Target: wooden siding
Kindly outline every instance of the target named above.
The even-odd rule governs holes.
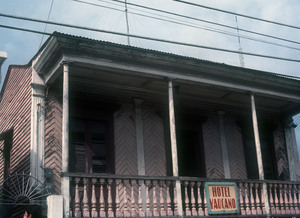
[[[203,135],[204,149],[205,157],[206,173],[206,177],[209,178],[224,178],[224,171],[222,153],[220,134],[218,119],[217,117],[212,117],[208,119],[203,123],[202,127]]]
[[[13,129],[13,133],[11,153],[10,162],[10,174],[17,173],[29,173],[30,169],[30,145],[31,127],[30,129],[31,121],[31,94],[32,68],[28,64],[23,66],[10,66],[3,86],[1,94],[0,109],[0,134],[8,130]],[[0,165],[1,169],[4,166]]]
[[[143,115],[143,129],[144,139],[145,167],[145,171],[147,176],[166,176],[166,157],[165,153],[164,134],[163,120],[154,112],[148,110],[144,110]]]
[[[278,179],[289,180],[290,176],[289,171],[289,166],[286,148],[286,144],[285,137],[284,129],[282,125],[279,125],[273,132],[273,137],[275,154],[277,166]]]
[[[225,118],[225,132],[227,143],[228,152],[230,169],[230,173],[231,179],[247,179],[247,173],[245,159],[241,130],[240,128],[233,119],[229,118]]]
[[[137,155],[136,138],[135,115],[134,111],[133,106],[127,105],[126,106],[122,106],[122,108],[114,114],[114,133],[115,155],[115,173],[118,175],[138,175],[137,162]]]
[[[50,90],[47,97],[46,102],[46,107],[45,114],[46,112],[45,121],[45,158],[44,163],[46,168],[53,168],[53,175],[52,182],[54,186],[54,194],[60,194],[61,186],[61,179],[60,175],[61,171],[62,159],[61,154],[62,156],[62,105],[60,99],[59,101],[59,96],[58,91]]]

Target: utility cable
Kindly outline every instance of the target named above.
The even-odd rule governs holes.
[[[54,1],[55,0],[52,0],[48,15],[47,20],[48,22],[49,20],[52,9]],[[41,39],[41,41],[39,47],[40,48],[42,44],[44,38],[44,34]],[[46,31],[47,25],[46,23],[44,30],[45,33]]]
[[[233,29],[235,32],[236,28],[236,27],[231,26],[214,22],[206,20],[193,17],[180,14],[168,11],[157,9],[156,9],[149,7],[132,3],[128,2],[127,1],[127,5],[129,5],[145,9],[158,12],[167,14],[184,18],[195,20],[197,21],[206,23],[223,27]],[[266,34],[248,30],[247,29],[239,28],[239,30],[245,32],[253,34],[271,38],[287,42],[298,44],[300,44],[300,42],[283,38]],[[119,0],[109,0],[112,1],[117,2],[121,4],[124,4],[124,2]],[[96,0],[99,1],[104,1],[102,0]],[[77,0],[72,0],[75,1]],[[237,16],[239,16],[238,14]]]
[[[282,26],[291,28],[300,30],[300,27],[292,25],[282,23],[268,20],[255,17],[242,14],[229,11],[215,8],[202,5],[194,3],[181,0],[172,0],[174,1],[182,3],[199,7],[207,9],[216,11],[233,15],[243,17],[250,19],[252,19],[264,22],[273,24]]]
[[[154,38],[143,36],[123,33],[97,29],[80,26],[78,26],[67,24],[57,23],[48,21],[38,20],[30,18],[18,17],[18,19],[26,20],[30,20],[35,22],[46,23],[56,25],[73,28],[84,30],[99,32],[116,35],[141,39],[159,42],[172,44],[185,46],[204,49],[217,51],[231,53],[240,54],[264,58],[273,59],[292,62],[296,62],[300,63],[300,59],[293,59],[280,57],[265,55],[238,51],[226,49],[212,47],[187,43],[180,42],[167,40],[163,39]],[[13,29],[17,30],[30,32],[39,34],[43,34],[43,32],[30,29],[23,28],[4,25],[0,25],[0,27],[4,28]],[[44,34],[48,35],[52,35],[50,33]],[[1,13],[0,16],[2,15]]]
[[[180,25],[201,29],[217,33],[231,36],[238,37],[237,33],[233,33],[228,31],[220,30],[219,29],[202,26],[197,25],[189,22],[184,22],[177,19],[170,20],[168,20],[172,18],[162,15],[153,14],[156,16],[159,16],[168,18],[169,19],[160,18],[143,14],[134,12],[127,12],[131,14],[149,18],[167,22]],[[300,50],[300,48],[298,48],[277,43],[259,39],[243,35],[239,35],[240,38],[242,38],[263,43],[277,46],[291,49],[296,50]],[[116,11],[123,12],[123,10],[114,8],[113,7],[105,6],[93,3],[83,1],[79,0],[72,0],[81,3],[104,8],[108,8]],[[297,43],[300,45],[300,42]],[[145,12],[148,13],[150,12]],[[152,14],[154,13],[149,13]]]

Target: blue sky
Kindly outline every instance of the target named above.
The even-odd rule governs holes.
[[[126,33],[126,23],[123,5],[107,0],[81,0],[82,2],[71,0],[1,0],[0,14],[6,14],[27,17],[36,19],[47,20],[48,16],[50,21],[106,30]],[[146,9],[140,9],[128,5],[129,31],[133,34],[201,45],[234,50],[238,50],[239,46],[237,37],[220,34],[205,30],[202,28],[213,28],[235,34],[236,30],[227,29],[203,23],[167,15],[172,20],[178,19],[182,22],[198,26],[201,28],[195,28],[147,18],[132,14],[132,12],[149,15]],[[300,0],[201,0],[189,1],[204,5],[264,19],[292,25],[299,26]],[[10,64],[27,64],[37,52],[42,42],[46,40],[47,36],[7,29],[0,27],[0,51],[7,52],[8,58],[2,68],[2,79]],[[130,3],[142,4],[146,6],[156,8],[228,25],[236,26],[235,16],[188,5],[170,0],[126,0]],[[240,62],[238,54],[231,54],[188,47],[179,46],[130,38],[131,45],[144,48],[148,48],[227,64],[239,66]],[[82,36],[90,38],[126,44],[128,40],[123,37],[101,33],[43,24],[11,19],[0,16],[0,25],[9,25],[43,31],[46,27],[46,32],[51,33],[55,31]],[[300,63],[274,60],[255,57],[244,56],[245,67],[293,76],[300,76]],[[300,42],[300,30],[280,26],[257,21],[238,16],[238,24],[240,28],[263,33]],[[241,46],[244,52],[256,53],[300,60],[300,50],[290,49],[241,38]],[[293,44],[240,32],[241,36],[245,36],[300,49],[300,44]],[[101,7],[113,7],[122,11],[116,11]],[[300,132],[297,127],[297,137],[300,142]],[[90,4],[97,4],[102,6],[94,6]],[[49,15],[52,2],[52,9]]]

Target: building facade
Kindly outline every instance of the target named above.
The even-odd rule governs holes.
[[[300,80],[281,75],[242,68],[170,54],[57,33],[53,33],[29,64],[24,66],[10,66],[1,92],[0,113],[1,122],[0,133],[2,155],[1,182],[14,172],[23,172],[52,187],[52,194],[63,197],[63,217],[108,217],[167,216],[262,216],[300,216],[299,180],[300,172],[294,126],[292,116],[300,112]],[[216,192],[210,190],[225,190],[215,200],[211,198]],[[224,199],[234,193],[235,197],[231,200]],[[209,189],[209,185],[216,187]]]

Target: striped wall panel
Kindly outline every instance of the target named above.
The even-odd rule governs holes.
[[[11,153],[10,164],[10,173],[29,173],[30,169],[30,138],[31,130],[30,126],[31,122],[31,86],[30,86],[32,78],[31,75],[32,71],[31,66],[27,65],[22,66],[10,66],[6,76],[2,90],[2,94],[0,102],[0,134],[8,130],[13,128],[13,133]]]
[[[163,122],[161,119],[154,111],[144,110],[143,115],[143,132],[144,142],[145,164],[145,171],[147,176],[166,176],[166,157],[165,153],[164,132]]]
[[[227,142],[228,154],[229,158],[230,172],[231,179],[247,179],[247,171],[246,167],[244,150],[241,131],[240,127],[239,127],[233,119],[229,118],[225,118],[225,125],[224,123],[225,134]]]
[[[275,152],[276,160],[277,164],[278,176],[279,179],[288,180],[289,180],[290,177],[289,172],[289,166],[286,148],[285,135],[284,129],[282,125],[279,125],[273,132],[273,137]]]
[[[218,118],[216,117],[211,117],[206,120],[202,125],[203,138],[204,148],[205,157],[206,173],[207,178],[224,178],[223,158],[222,157],[221,143],[219,127]]]
[[[62,159],[61,157],[62,153],[62,113],[62,106],[58,98],[58,94],[55,92],[50,90],[46,102],[46,107],[45,114],[46,112],[45,121],[45,156],[44,163],[46,168],[53,168],[53,175],[52,182],[54,186],[54,194],[60,194],[61,184],[61,178],[60,178]]]
[[[114,133],[115,155],[115,173],[119,175],[137,175],[138,170],[137,167],[137,155],[136,140],[135,117],[133,106],[123,106],[119,111],[115,112],[114,117]]]

